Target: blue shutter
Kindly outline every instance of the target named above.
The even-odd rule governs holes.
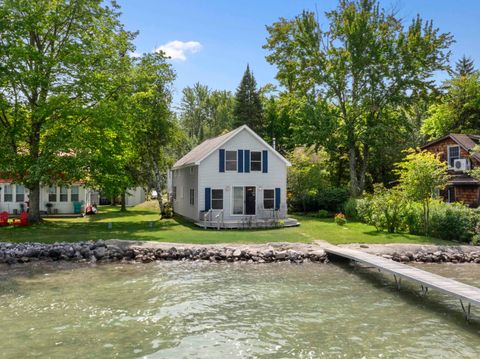
[[[209,211],[211,208],[211,188],[205,188],[205,211]]]
[[[225,172],[225,151],[224,149],[220,149],[219,152],[219,172]]]
[[[244,170],[244,165],[243,167],[244,161],[244,157],[243,150],[238,150],[238,173],[242,173]]]
[[[280,209],[281,191],[281,189],[279,188],[275,188],[275,209],[278,210]]]
[[[250,171],[250,150],[244,150],[244,172],[249,173]]]
[[[263,150],[262,153],[262,172],[264,173],[268,173],[268,152],[267,150]]]

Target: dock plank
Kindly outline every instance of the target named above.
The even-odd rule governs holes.
[[[354,261],[378,268],[382,271],[388,272],[395,275],[400,278],[406,279],[422,285],[429,288],[434,289],[474,305],[480,306],[480,288],[475,287],[450,278],[445,277],[420,269],[416,268],[381,257],[359,251],[341,247],[330,246],[324,249],[327,253],[350,259]]]

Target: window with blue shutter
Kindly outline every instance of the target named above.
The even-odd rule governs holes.
[[[244,159],[244,155],[243,150],[238,150],[238,172],[240,173],[244,172],[244,165],[243,167]]]
[[[225,151],[224,149],[220,149],[219,152],[219,172],[225,172]]]
[[[275,188],[275,209],[278,210],[280,209],[281,189],[279,188]]]
[[[250,150],[244,150],[244,172],[249,173],[250,171]]]
[[[267,150],[263,150],[262,153],[262,172],[264,173],[268,173],[268,152]]]
[[[205,188],[205,211],[209,211],[211,208],[211,188]]]

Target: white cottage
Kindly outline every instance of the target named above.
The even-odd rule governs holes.
[[[175,163],[170,173],[170,192],[175,213],[193,221],[199,226],[221,228],[287,226],[298,225],[297,220],[287,218],[286,191],[287,167],[291,165],[288,161],[246,125],[244,125],[228,133],[205,141],[196,147]]]

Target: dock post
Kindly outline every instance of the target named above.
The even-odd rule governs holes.
[[[467,322],[470,322],[471,314],[471,303],[468,303],[468,305],[465,309],[465,307],[462,300],[460,299],[461,306],[463,311],[465,315],[465,318]]]
[[[399,290],[401,289],[401,277],[396,278],[398,277],[394,274],[395,283],[396,283],[398,291]]]

